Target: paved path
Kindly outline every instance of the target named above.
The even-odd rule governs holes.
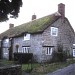
[[[71,64],[73,65],[70,65],[62,69],[57,70],[52,73],[45,74],[48,75],[75,75],[75,64]]]

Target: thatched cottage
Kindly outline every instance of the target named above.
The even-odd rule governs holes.
[[[13,58],[13,53],[17,52],[24,53],[33,53],[33,57],[35,61],[40,62],[44,60],[49,61],[50,61],[50,60],[52,57],[52,53],[54,50],[58,50],[57,49],[58,44],[62,44],[63,46],[63,50],[68,50],[71,55],[73,51],[73,49],[74,35],[74,31],[69,21],[65,16],[65,5],[61,3],[59,4],[58,5],[58,10],[57,12],[50,15],[48,15],[38,19],[36,19],[36,15],[33,15],[32,17],[32,21],[28,22],[18,26],[14,27],[13,28],[13,24],[10,24],[10,29],[9,29],[6,31],[0,34],[1,43],[0,52],[1,58],[7,58],[5,59]],[[10,51],[9,48],[9,47],[11,47]]]

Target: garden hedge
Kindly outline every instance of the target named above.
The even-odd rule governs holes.
[[[27,63],[31,62],[33,55],[32,53],[14,53],[14,61],[18,61],[20,63]]]

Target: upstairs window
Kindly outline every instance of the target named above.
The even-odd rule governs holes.
[[[75,46],[75,44],[72,45]]]
[[[9,43],[9,39],[5,39],[4,43]]]
[[[3,45],[1,46],[5,47],[9,47],[10,46],[9,39],[4,39],[3,41]]]
[[[30,40],[30,34],[24,34],[24,41],[29,40]]]
[[[58,28],[54,27],[51,27],[51,36],[58,36]]]

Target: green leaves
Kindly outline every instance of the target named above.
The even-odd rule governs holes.
[[[9,19],[8,16],[9,14],[12,15],[11,18],[17,18],[18,16],[19,11],[21,6],[22,6],[22,0],[0,0],[0,22],[1,22],[5,21]]]

